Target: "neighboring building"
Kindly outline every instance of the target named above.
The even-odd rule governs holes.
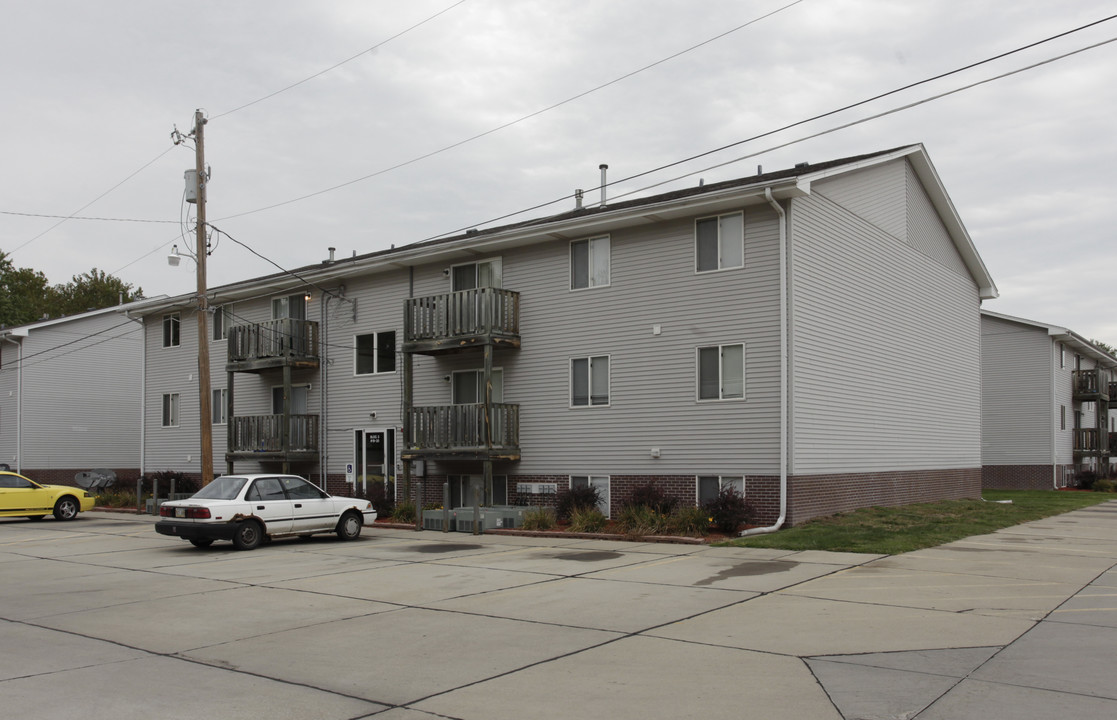
[[[1074,486],[1077,472],[1109,474],[1116,419],[1109,412],[1110,403],[1117,398],[1117,358],[1066,328],[982,310],[982,430],[983,486],[987,488],[1020,489],[1048,489]]]
[[[575,483],[600,487],[606,510],[615,511],[641,482],[654,481],[687,502],[701,502],[727,484],[742,490],[760,509],[763,522],[789,522],[861,507],[980,495],[981,483],[980,302],[997,292],[921,144],[908,147],[571,211],[543,219],[334,261],[211,289],[214,446],[215,471],[292,470],[339,489],[347,482],[423,480],[425,502],[440,502],[442,483],[450,483],[451,504],[529,504]],[[146,330],[144,469],[199,472],[195,301],[187,295],[142,307]]]
[[[101,468],[114,470],[118,477],[138,477],[140,458],[141,355],[142,323],[119,315],[138,303],[129,304],[0,330],[0,461],[16,471],[42,482],[73,485],[76,473]]]

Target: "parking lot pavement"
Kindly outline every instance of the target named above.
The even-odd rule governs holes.
[[[203,550],[153,532],[153,517],[90,512],[71,522],[0,520],[0,687],[7,716],[114,718],[350,718],[375,717],[387,720],[607,717],[615,718],[753,716],[828,718],[1107,718],[1117,716],[1117,695],[1106,677],[1117,637],[1117,502],[895,557],[545,537],[481,536],[367,528],[359,540],[278,541],[240,553],[224,542]]]

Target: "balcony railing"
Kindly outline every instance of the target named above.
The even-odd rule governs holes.
[[[1110,396],[1110,385],[1113,380],[1111,371],[1105,369],[1097,368],[1088,370],[1078,370],[1073,372],[1073,395],[1076,400],[1108,400]]]
[[[318,322],[287,318],[246,325],[231,326],[227,333],[227,357],[229,363],[285,358],[317,359],[319,355]]]
[[[404,343],[412,343],[480,336],[518,337],[520,312],[519,303],[519,293],[498,288],[477,288],[466,290],[405,300],[405,313]]]
[[[238,416],[232,418],[232,433],[228,453],[269,453],[273,454],[294,453],[317,453],[319,446],[319,415],[288,415],[287,433],[284,432],[284,415]]]
[[[484,404],[457,404],[459,405],[415,407],[410,410],[411,448],[417,451],[453,452],[487,454],[519,454],[519,404],[494,404],[487,415]]]
[[[1096,428],[1075,428],[1074,433],[1074,451],[1075,455],[1092,456],[1108,455],[1110,451],[1110,437],[1107,431]]]

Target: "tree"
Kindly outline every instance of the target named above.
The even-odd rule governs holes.
[[[54,292],[43,273],[25,268],[16,269],[7,254],[0,250],[0,324],[7,326],[26,324],[41,319],[43,315],[50,313]]]
[[[1110,345],[1102,341],[1094,339],[1091,339],[1091,343],[1100,348],[1106,352],[1112,355],[1117,355],[1117,349]]]
[[[85,274],[72,276],[72,282],[55,286],[56,302],[54,310],[59,315],[70,315],[116,305],[122,302],[129,302],[142,296],[142,288],[133,289],[132,285],[95,268]]]

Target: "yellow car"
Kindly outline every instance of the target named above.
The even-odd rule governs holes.
[[[42,485],[16,473],[0,471],[0,517],[26,517],[33,520],[40,520],[48,514],[53,514],[57,520],[70,520],[75,518],[80,511],[90,510],[94,505],[94,496],[80,488],[57,485]]]

